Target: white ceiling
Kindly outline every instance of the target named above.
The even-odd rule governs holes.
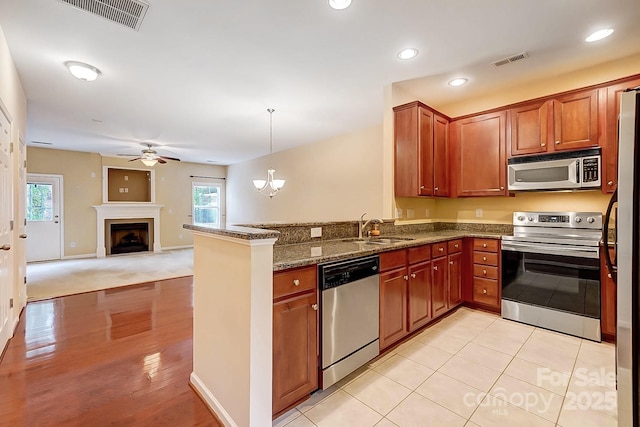
[[[53,148],[105,153],[138,153],[144,140],[162,146],[158,153],[196,162],[214,161],[226,165],[268,153],[269,117],[266,108],[273,107],[274,152],[382,123],[384,86],[409,79],[401,87],[436,107],[493,90],[631,55],[640,51],[640,1],[632,0],[354,0],[350,8],[340,11],[329,8],[326,0],[149,0],[150,7],[138,32],[82,11],[56,0],[0,0],[0,22],[28,98],[28,142],[45,141]],[[62,64],[67,60],[83,61],[101,69],[102,75],[92,84],[74,79]],[[615,29],[613,36],[590,45],[583,41],[590,32],[607,26]],[[490,63],[525,50],[531,55],[526,60],[495,69]],[[397,60],[396,53],[404,47],[416,47],[421,53],[411,61]],[[445,82],[461,75],[471,80],[461,88],[449,88]]]

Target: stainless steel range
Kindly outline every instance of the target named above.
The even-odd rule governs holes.
[[[602,233],[602,214],[598,212],[514,212],[513,219],[514,231],[513,236],[502,236],[502,317],[517,321],[597,341],[601,341],[600,318],[600,276],[599,245]]]

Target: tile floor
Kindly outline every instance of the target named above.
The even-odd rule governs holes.
[[[615,345],[593,342],[502,319],[496,315],[461,307],[454,313],[360,369],[327,390],[314,393],[310,399],[275,420],[273,426],[302,427],[309,426],[332,427],[447,426],[527,426],[598,427],[617,426],[615,379]]]

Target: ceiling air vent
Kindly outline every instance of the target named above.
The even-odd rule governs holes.
[[[516,54],[506,58],[493,62],[492,64],[496,67],[502,66],[510,63],[524,59],[528,57],[528,53],[526,52],[523,52]]]
[[[137,0],[59,0],[62,2],[68,4],[85,11],[92,13],[108,20],[125,26],[138,31],[140,27],[149,5]]]

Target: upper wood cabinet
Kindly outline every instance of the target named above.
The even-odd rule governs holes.
[[[535,101],[509,110],[510,118],[510,156],[525,155],[590,148],[598,145],[598,90],[594,89],[561,95],[551,99]]]
[[[492,196],[507,195],[506,182],[507,165],[506,160],[506,111],[498,111],[459,120],[451,123],[451,144],[454,151],[454,170],[452,187],[457,196]]]
[[[606,104],[606,114],[604,120],[604,131],[601,133],[603,137],[601,144],[603,149],[602,154],[602,164],[603,168],[602,175],[602,191],[606,193],[613,193],[617,187],[618,147],[618,119],[620,111],[620,96],[625,89],[632,88],[640,86],[640,78],[612,85],[602,89],[604,99],[602,104]]]
[[[420,102],[411,102],[394,108],[395,126],[395,196],[400,197],[433,196],[449,196],[448,159],[448,128],[449,120]]]

